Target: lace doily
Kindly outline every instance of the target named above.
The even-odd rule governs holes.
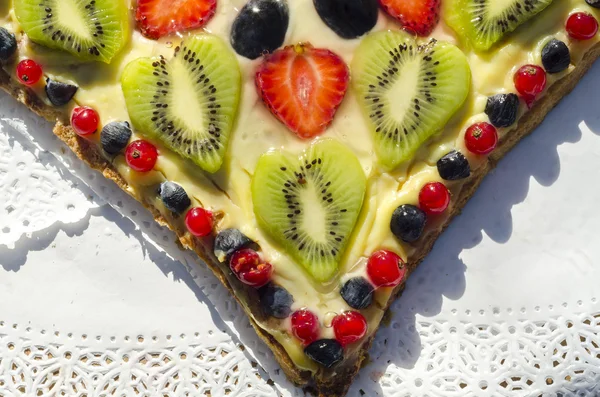
[[[0,246],[0,396],[135,396],[204,396],[302,396],[302,391],[290,385],[267,349],[255,335],[241,309],[215,279],[193,256],[179,249],[170,232],[156,225],[146,211],[111,183],[82,165],[50,133],[51,128],[5,95],[0,95]],[[596,181],[600,162],[600,116],[592,99],[600,87],[600,68],[596,67],[535,134],[519,145],[487,180],[409,282],[404,296],[393,305],[391,318],[376,336],[369,363],[360,373],[349,396],[600,396],[600,306],[597,286],[600,282],[600,246],[596,243],[598,222]]]

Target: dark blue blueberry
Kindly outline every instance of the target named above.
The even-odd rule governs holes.
[[[63,106],[70,102],[78,90],[77,86],[73,85],[52,80],[49,77],[46,81],[45,91],[48,98],[53,105],[58,107]]]
[[[289,23],[289,12],[286,0],[250,0],[241,10],[233,23],[230,40],[232,46],[238,54],[250,59],[255,59],[267,52],[272,52],[278,48],[283,44]]]
[[[356,277],[348,280],[342,287],[340,293],[342,297],[350,307],[359,310],[365,309],[371,305],[373,297],[374,287],[369,281],[362,277]]]
[[[405,242],[411,243],[419,239],[423,232],[427,218],[425,213],[417,207],[413,205],[400,205],[394,212],[390,224],[391,231],[397,238]]]
[[[224,262],[234,253],[243,248],[245,248],[255,243],[240,231],[237,229],[225,229],[218,233],[215,239],[213,249],[214,254],[218,259],[219,261]]]
[[[331,339],[322,339],[314,342],[307,346],[304,350],[305,354],[314,361],[322,365],[327,368],[330,368],[341,361],[343,358],[343,347],[338,341]]]
[[[556,39],[552,39],[544,46],[541,53],[542,63],[547,73],[558,73],[567,69],[571,62],[570,52],[568,46],[563,42]]]
[[[377,24],[379,6],[377,0],[313,0],[317,12],[325,24],[335,32],[339,36],[345,39],[353,39],[361,36],[370,31]]]
[[[586,0],[586,3],[591,6],[595,8],[600,8],[600,0]]]
[[[125,149],[132,135],[132,131],[129,122],[112,122],[106,125],[105,125],[101,132],[101,144],[105,152],[112,155],[116,154]]]
[[[161,198],[163,203],[168,210],[174,213],[181,214],[191,205],[191,201],[186,192],[181,186],[176,183],[167,181],[161,184],[159,190],[159,194]]]
[[[10,33],[6,28],[0,27],[0,61],[7,61],[16,52],[17,48],[17,42],[14,34]]]
[[[469,162],[463,154],[455,150],[450,152],[441,158],[437,163],[438,171],[442,179],[452,181],[463,179],[469,177],[471,173]]]
[[[508,94],[498,94],[488,98],[485,111],[493,125],[498,128],[508,127],[514,124],[517,118],[520,103],[517,95],[513,93]]]
[[[280,319],[286,319],[291,313],[291,306],[294,301],[292,295],[284,288],[272,283],[270,283],[260,289],[259,288],[260,304],[265,314]]]

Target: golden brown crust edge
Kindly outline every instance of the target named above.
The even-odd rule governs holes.
[[[413,271],[429,252],[439,236],[455,216],[459,214],[464,206],[487,174],[510,149],[538,126],[553,107],[567,94],[571,91],[600,55],[600,43],[589,50],[571,73],[551,86],[546,95],[528,112],[520,119],[517,129],[503,138],[485,165],[475,171],[455,198],[455,204],[447,220],[435,231],[429,234],[421,241],[415,255],[408,264],[409,273]],[[127,193],[128,184],[101,154],[96,146],[77,136],[62,118],[62,113],[42,102],[36,95],[12,79],[6,71],[0,68],[0,86],[6,91],[33,111],[51,122],[56,122],[54,133],[71,148],[75,154],[92,168],[100,172],[107,178],[113,181]],[[250,321],[259,336],[272,350],[278,362],[290,380],[299,386],[306,387],[313,393],[321,397],[341,397],[346,394],[368,353],[369,348],[376,333],[374,332],[359,353],[354,365],[347,365],[333,377],[326,377],[321,374],[312,377],[310,372],[303,371],[296,367],[282,346],[269,334],[257,325],[249,314]],[[215,275],[239,302],[241,298],[236,294],[228,276],[212,253],[211,249],[168,222],[155,207],[147,203],[141,202],[151,212],[157,222],[170,228],[175,232],[183,246],[190,248],[208,265]],[[401,285],[394,292],[387,305],[386,310],[405,287]]]

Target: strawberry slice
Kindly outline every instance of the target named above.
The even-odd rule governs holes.
[[[433,30],[439,22],[441,0],[379,0],[382,7],[388,14],[398,20],[404,29],[419,36],[428,36]]]
[[[256,75],[256,84],[263,101],[273,114],[292,131],[302,138],[310,138],[322,133],[331,123],[348,87],[349,73],[348,67],[340,57],[327,49],[314,48],[308,43],[286,47],[266,56]]]
[[[205,25],[212,17],[215,13],[217,0],[138,0],[136,12],[136,20],[138,28],[145,37],[152,39],[156,39],[169,34],[199,28]]]

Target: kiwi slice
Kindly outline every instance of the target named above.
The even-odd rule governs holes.
[[[380,161],[385,167],[393,168],[412,157],[417,149],[429,138],[442,129],[453,114],[461,107],[469,93],[471,74],[466,57],[458,48],[451,44],[433,39],[421,45],[411,36],[403,32],[386,31],[371,34],[364,39],[355,53],[353,61],[353,85],[364,113],[374,137],[375,149]]]
[[[318,281],[323,282],[330,280],[337,272],[340,260],[354,227],[363,203],[366,187],[366,177],[358,160],[352,152],[342,144],[333,140],[323,140],[313,144],[299,156],[283,151],[273,151],[265,154],[260,158],[252,180],[252,195],[255,215],[260,226],[265,230],[311,275]]]
[[[225,43],[218,37],[207,34],[201,34],[189,38],[176,47],[174,57],[168,61],[164,58],[140,58],[127,65],[121,77],[121,82],[129,115],[134,126],[141,134],[160,140],[169,148],[182,156],[191,160],[203,169],[212,173],[218,171],[223,162],[237,111],[240,97],[241,73],[237,60]]]
[[[551,4],[553,0],[447,0],[443,14],[448,25],[477,50],[484,51],[489,49],[505,35],[511,32]]]
[[[18,20],[24,31],[32,41],[48,47],[67,51],[81,59],[109,63],[113,58],[124,46],[129,36],[129,17],[128,10],[124,1],[109,0],[14,0],[14,10]]]

